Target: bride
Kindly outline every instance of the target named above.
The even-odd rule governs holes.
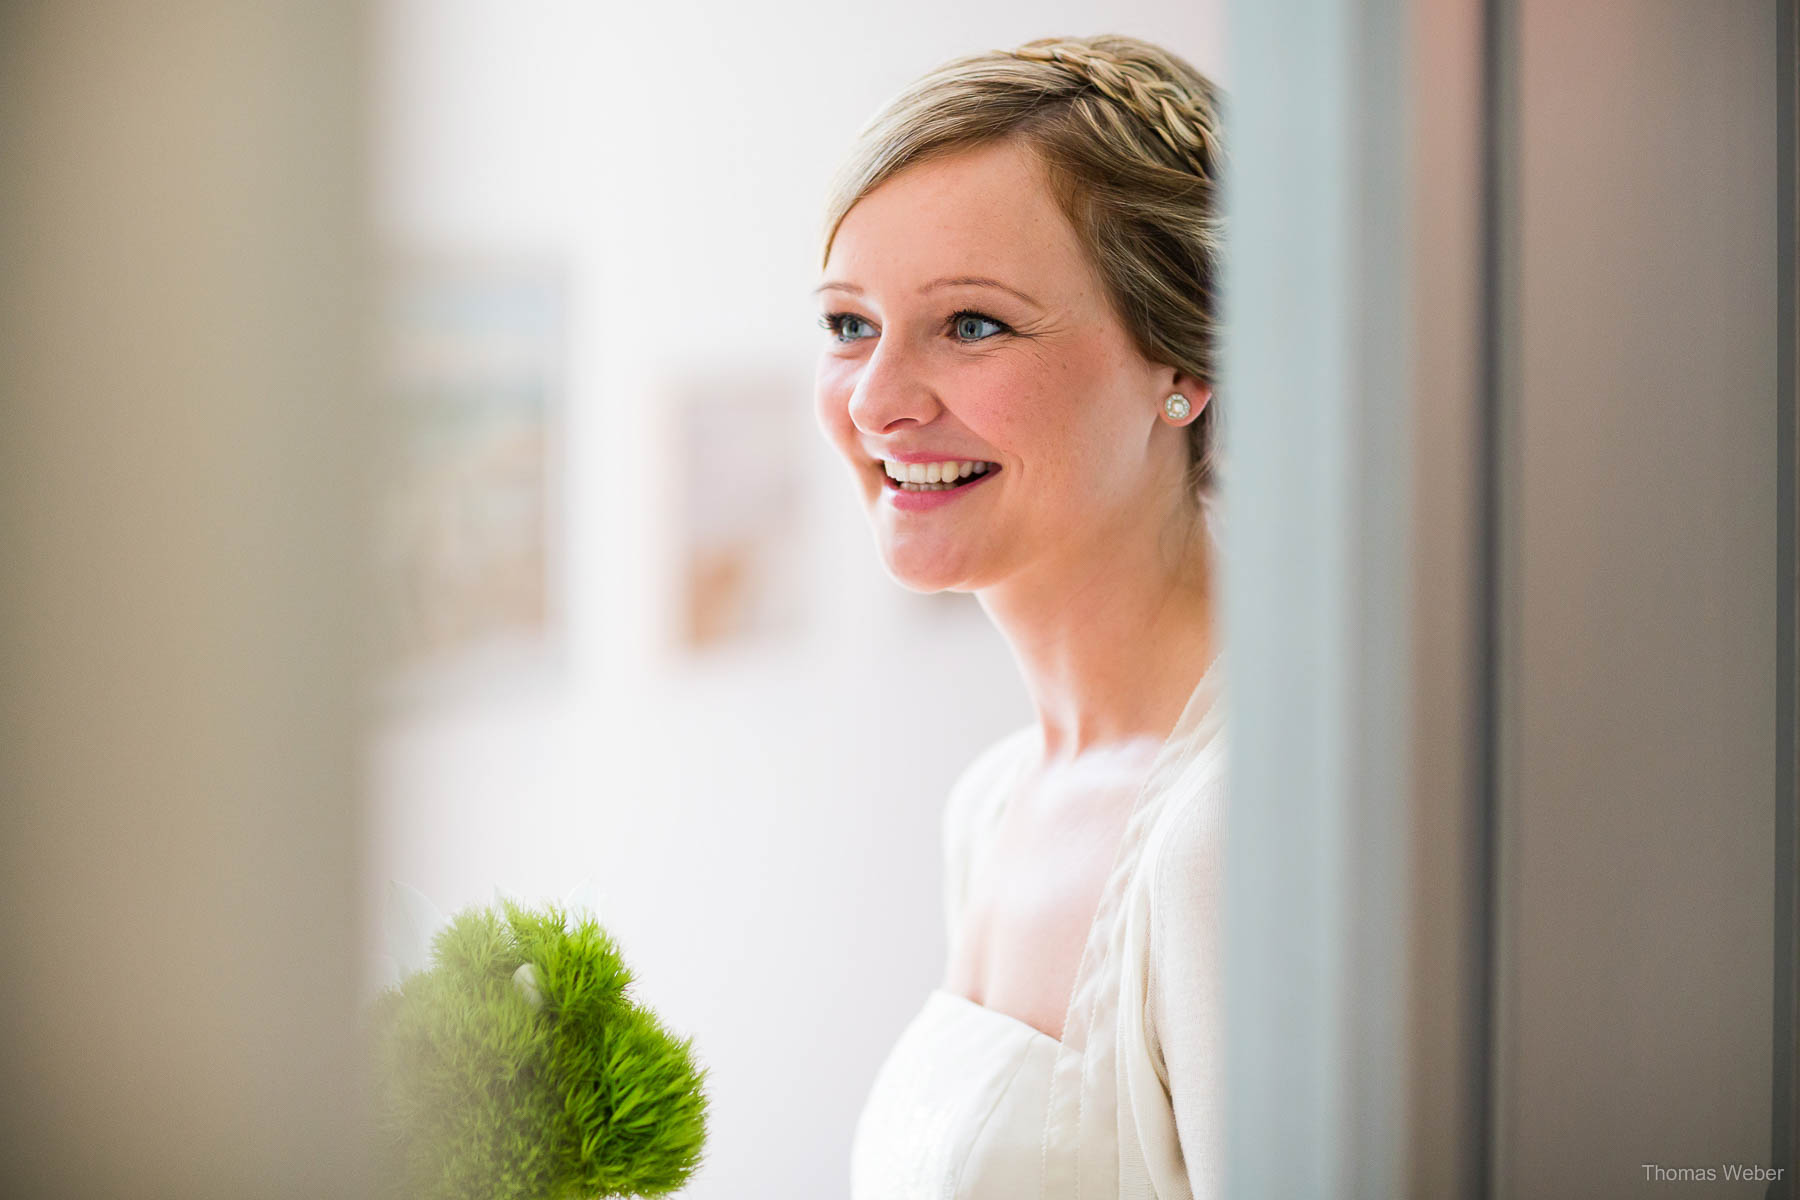
[[[1219,91],[1181,58],[1137,39],[1111,37],[1043,41],[954,61],[930,73],[885,107],[859,138],[828,208],[815,405],[823,429],[849,466],[888,571],[909,589],[972,591],[1008,642],[1036,711],[1036,724],[989,749],[962,775],[945,806],[946,895],[952,942],[945,974],[881,1066],[858,1125],[851,1159],[854,1200],[1219,1195],[1219,917],[1224,757],[1212,533],[1222,146]]]

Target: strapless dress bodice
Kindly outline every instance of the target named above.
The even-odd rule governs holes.
[[[1023,1022],[942,988],[932,990],[879,1069],[857,1126],[852,1149],[852,1200],[1017,1200],[1038,1195],[1051,1080],[1060,1042]]]

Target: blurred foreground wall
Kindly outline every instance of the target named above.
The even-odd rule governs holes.
[[[1234,411],[1232,551],[1226,573],[1228,653],[1257,665],[1233,680],[1233,798],[1226,901],[1230,1195],[1520,1198],[1793,1195],[1795,879],[1794,5],[1756,0],[1307,0],[1250,2],[1229,8],[1236,126],[1231,378],[1254,402]]]
[[[1496,1196],[1630,1196],[1692,1185],[1698,1194],[1761,1196],[1770,1180],[1730,1183],[1724,1165],[1771,1163],[1778,693],[1778,563],[1794,560],[1777,542],[1778,473],[1792,451],[1777,441],[1778,327],[1777,6],[1767,2],[1569,5],[1533,0],[1515,5],[1507,259],[1501,563],[1501,716],[1495,1084]],[[1696,1186],[1669,1171],[1717,1171]]]
[[[0,6],[0,854],[0,1193],[25,1197],[338,1197],[358,1194],[351,1053],[360,825],[355,748],[360,509],[368,434],[361,357],[363,14],[357,3],[58,3]]]

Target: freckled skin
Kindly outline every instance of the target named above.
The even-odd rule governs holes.
[[[1054,199],[1041,162],[1023,145],[1004,141],[910,167],[871,192],[848,212],[837,233],[822,278],[855,286],[857,294],[829,287],[820,294],[821,311],[852,313],[874,334],[843,343],[824,333],[816,380],[817,415],[826,434],[854,470],[886,567],[900,583],[913,589],[977,591],[1022,575],[1077,579],[1112,537],[1137,526],[1178,487],[1188,459],[1183,432],[1158,420],[1160,399],[1179,383],[1201,393],[1206,388],[1142,357],[1106,297],[1103,285]],[[913,449],[999,463],[1002,473],[968,496],[926,512],[904,512],[885,501],[878,454]],[[975,310],[1011,328],[978,341],[958,340],[949,317],[961,308]],[[919,291],[933,280],[990,277],[1037,300],[1035,306],[994,287],[964,285]]]

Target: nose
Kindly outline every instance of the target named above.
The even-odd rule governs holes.
[[[888,434],[909,426],[929,423],[941,410],[941,404],[920,366],[898,341],[883,340],[872,353],[854,386],[849,404],[849,414],[858,431],[872,435]]]

